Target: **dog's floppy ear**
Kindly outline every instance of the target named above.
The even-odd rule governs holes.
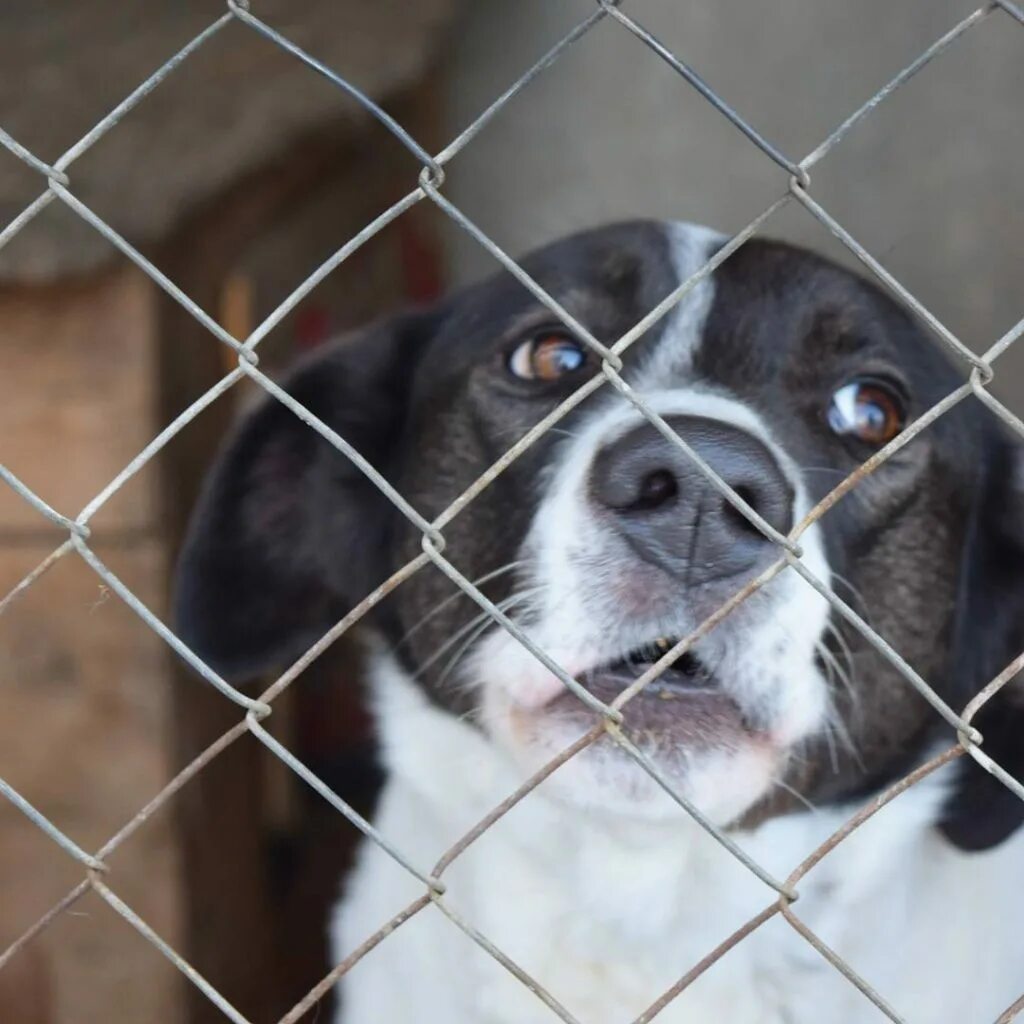
[[[391,519],[389,502],[357,466],[279,401],[268,396],[235,430],[220,453],[197,502],[178,564],[174,605],[177,628],[183,640],[216,671],[235,679],[283,665],[297,656],[386,576],[385,554]],[[343,438],[385,475],[405,419],[415,367],[436,323],[435,314],[408,315],[333,344],[298,366],[284,384],[284,390]]]
[[[965,546],[953,668],[956,674],[957,710],[1024,651],[1024,446],[1000,440],[997,457],[987,469],[987,479],[979,492],[970,541]],[[997,845],[1024,823],[1024,801],[970,758],[962,758],[958,770],[961,774],[943,820],[943,831],[960,849],[981,850]],[[1024,675],[1018,675],[980,710],[972,723],[983,733],[983,750],[1011,775],[1024,782]]]

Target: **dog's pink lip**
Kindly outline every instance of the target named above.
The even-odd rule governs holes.
[[[666,713],[671,713],[675,705],[683,714],[686,702],[721,696],[722,689],[718,681],[701,666],[683,671],[670,665],[632,694],[629,701],[656,701],[664,703]],[[606,703],[610,703],[646,673],[650,666],[633,666],[618,662],[585,672],[579,681],[591,694]]]
[[[624,731],[638,741],[642,738],[677,749],[690,751],[720,747],[733,748],[761,734],[762,730],[749,722],[740,704],[713,678],[697,683],[668,679],[665,673],[634,694],[622,707]],[[591,695],[609,706],[640,674],[609,669],[588,672],[581,682]],[[562,693],[544,705],[545,714],[579,721],[582,725],[595,715],[575,694],[569,693],[563,686]]]
[[[538,665],[538,671],[521,678],[510,694],[514,704],[526,711],[540,711],[549,705],[562,694],[570,692],[569,688],[561,678],[550,671]],[[583,673],[582,669],[567,664],[562,666],[570,677],[576,679]]]

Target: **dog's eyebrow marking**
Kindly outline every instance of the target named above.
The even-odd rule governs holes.
[[[544,304],[534,304],[513,315],[495,335],[507,342],[527,333],[548,327],[558,331],[565,331],[568,327]],[[557,288],[551,289],[560,305],[574,315],[581,315],[587,301],[594,293],[585,287],[576,286],[561,291]]]
[[[638,384],[642,387],[663,387],[673,375],[687,372],[693,364],[695,354],[703,340],[705,324],[715,296],[715,286],[712,274],[701,280],[689,291],[668,316],[664,331],[654,351],[640,369]],[[678,287],[700,269],[727,240],[727,236],[700,225],[672,221],[664,224],[670,259]]]
[[[817,352],[826,346],[830,352],[839,355],[851,355],[858,354],[869,348],[871,344],[854,315],[849,310],[826,306],[813,317],[809,328],[801,340],[804,348],[814,348]]]

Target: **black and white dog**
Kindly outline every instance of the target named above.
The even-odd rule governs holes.
[[[630,403],[600,388],[506,470],[445,528],[446,555],[561,666],[606,702],[777,556],[777,552]],[[627,353],[624,378],[770,524],[783,533],[863,460],[962,381],[914,321],[870,283],[789,244],[752,240],[730,257]],[[625,730],[675,786],[780,878],[870,798],[956,737],[910,685],[797,574],[787,570],[739,607],[625,709]],[[448,903],[586,1024],[630,1021],[774,895],[702,830],[609,738],[568,762],[467,849],[446,874]],[[801,538],[806,566],[851,603],[956,710],[1024,648],[1024,458],[974,399],[954,407],[853,490]],[[802,881],[796,912],[910,1023],[991,1021],[1024,991],[1024,805],[965,756],[913,787],[848,838]],[[177,620],[185,640],[217,669],[239,679],[292,659],[420,548],[420,535],[354,465],[277,402],[267,401],[241,424],[207,483],[180,566]],[[509,275],[501,274],[426,311],[401,317],[318,354],[290,377],[289,392],[370,459],[427,519],[436,515],[536,422],[599,370],[597,359]],[[374,704],[388,777],[374,824],[423,870],[532,772],[591,727],[595,718],[544,666],[429,565],[397,588],[372,614]],[[344,978],[339,1020],[349,1024],[538,1024],[556,1019],[551,1010],[432,906],[394,931]],[[724,244],[715,232],[677,223],[637,222],[603,228],[554,244],[524,260],[525,269],[601,339],[615,340]],[[877,1008],[778,917],[735,946],[660,1014],[665,1024],[849,1024],[883,1019]],[[374,844],[366,844],[335,915],[331,938],[339,961],[424,889]],[[1017,777],[1024,776],[1024,700],[1015,681],[977,719],[986,751]]]

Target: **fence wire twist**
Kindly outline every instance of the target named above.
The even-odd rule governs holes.
[[[595,9],[552,47],[439,153],[431,156],[400,124],[337,71],[324,65],[254,14],[245,0],[228,0],[227,11],[176,53],[51,165],[0,128],[0,143],[46,181],[44,190],[0,232],[0,249],[55,200],[63,203],[101,233],[238,357],[238,365],[169,424],[72,519],[54,509],[2,465],[0,477],[44,517],[67,533],[67,539],[0,600],[0,613],[56,563],[73,551],[176,653],[245,714],[240,720],[183,769],[115,835],[91,855],[1,778],[0,792],[83,867],[84,878],[0,955],[0,968],[91,890],[141,934],[235,1024],[249,1024],[247,1019],[111,889],[106,859],[194,777],[247,732],[423,885],[422,894],[365,940],[277,1022],[295,1023],[348,971],[397,928],[432,904],[568,1024],[577,1019],[548,991],[446,902],[445,871],[485,832],[562,765],[605,736],[617,744],[688,814],[775,894],[765,906],[652,1002],[633,1024],[651,1021],[715,962],[772,918],[781,917],[892,1022],[903,1019],[870,984],[820,939],[794,911],[802,878],[856,829],[911,786],[958,757],[970,756],[1023,800],[1024,787],[984,751],[984,738],[972,724],[979,710],[1024,668],[1024,653],[1011,662],[960,711],[950,707],[894,649],[801,561],[800,536],[842,497],[950,409],[973,396],[1024,440],[1024,423],[989,392],[996,360],[1024,335],[1024,318],[978,357],[881,264],[812,196],[812,170],[854,126],[929,63],[990,17],[1006,18],[1024,28],[1024,9],[1009,0],[992,0],[960,20],[848,117],[808,155],[796,161],[773,146],[699,74],[612,0],[597,0]],[[445,167],[507,103],[605,19],[649,47],[787,175],[778,197],[697,271],[611,345],[602,344],[443,194]],[[964,369],[964,382],[835,487],[785,537],[772,528],[646,404],[621,376],[623,354],[778,211],[794,201],[816,219],[946,346]],[[235,21],[286,50],[345,93],[394,135],[421,166],[417,185],[345,243],[300,284],[246,339],[236,339],[74,194],[70,167],[205,42]],[[90,547],[89,520],[189,422],[246,376],[347,456],[422,534],[422,552],[370,593],[257,698],[246,697],[194,654],[102,561]],[[368,240],[417,203],[431,202],[475,240],[601,358],[601,370],[516,442],[433,521],[426,520],[349,443],[258,370],[257,346],[311,290]],[[725,498],[779,549],[778,559],[652,665],[610,704],[603,704],[537,646],[446,558],[444,528],[540,437],[591,394],[609,384],[687,455]],[[797,573],[926,699],[950,726],[950,746],[865,805],[784,879],[776,879],[695,808],[623,731],[630,701],[733,610],[772,579],[787,570]],[[557,676],[597,716],[593,728],[541,768],[452,845],[431,868],[413,863],[262,726],[278,696],[320,655],[399,585],[432,564]],[[1024,1011],[1024,994],[1002,1013],[995,1024],[1007,1024]]]

